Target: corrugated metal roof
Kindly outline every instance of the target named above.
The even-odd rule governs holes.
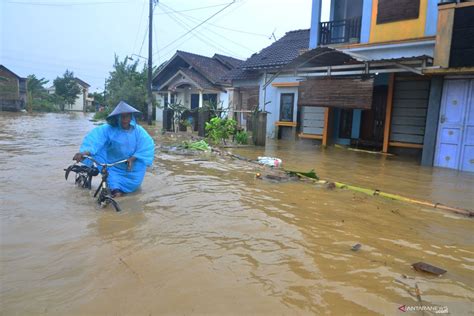
[[[293,69],[303,67],[320,67],[341,65],[350,64],[361,64],[367,62],[371,62],[372,64],[381,63],[401,63],[409,61],[421,61],[425,60],[429,61],[433,58],[426,55],[397,58],[376,59],[372,59],[360,54],[344,50],[344,51],[328,47],[319,47],[308,51],[297,58],[287,65],[284,69]]]
[[[319,47],[308,51],[304,53],[295,59],[285,67],[287,69],[298,68],[304,65],[305,66],[317,67],[318,66],[325,66],[342,65],[348,63],[354,63],[358,61],[350,55],[332,48],[326,47]]]

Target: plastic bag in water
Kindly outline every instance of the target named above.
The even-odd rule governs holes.
[[[282,160],[278,158],[272,157],[258,157],[257,159],[259,163],[264,165],[277,168],[281,166],[282,162]]]

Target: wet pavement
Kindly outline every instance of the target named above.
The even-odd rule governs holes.
[[[451,314],[472,314],[474,307],[474,247],[473,220],[438,210],[364,195],[344,190],[329,190],[305,183],[292,182],[276,183],[255,179],[257,166],[208,154],[200,157],[178,155],[157,151],[154,165],[149,171],[139,192],[119,199],[124,212],[98,208],[89,192],[75,187],[72,181],[65,182],[63,171],[78,148],[84,134],[95,126],[82,114],[46,114],[36,115],[0,113],[0,314],[36,315],[173,314],[287,314],[397,314],[401,305],[447,306]],[[308,144],[271,141],[265,149],[250,147],[231,150],[236,153],[253,158],[263,155],[280,157],[287,169],[315,170],[321,178],[367,187],[464,208],[474,209],[474,175],[450,170],[419,167],[416,161],[350,151],[338,148],[321,149]],[[448,270],[442,277],[436,277],[414,271],[410,264],[423,261]],[[156,128],[151,133],[158,145],[165,141]],[[362,244],[358,251],[350,250],[354,244]]]

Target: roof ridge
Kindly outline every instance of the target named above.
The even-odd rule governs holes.
[[[297,30],[292,30],[285,33],[285,34],[297,32],[310,31],[310,29],[299,29]]]
[[[210,57],[194,53],[184,51],[178,50],[177,51],[178,54],[181,53],[192,55],[205,58],[212,59],[214,58]]]

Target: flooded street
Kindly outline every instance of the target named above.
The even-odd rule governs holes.
[[[472,315],[474,310],[474,223],[471,219],[434,209],[360,194],[345,190],[329,190],[305,183],[275,183],[255,179],[256,167],[247,163],[209,155],[201,157],[173,155],[157,150],[154,165],[149,171],[139,192],[119,199],[123,212],[97,208],[91,192],[75,187],[72,180],[65,182],[63,169],[69,165],[86,132],[95,126],[82,114],[46,114],[36,115],[0,113],[0,315],[134,315],[251,314],[266,315],[333,314],[337,315],[400,314],[399,306],[429,305],[447,306],[452,315]],[[271,142],[266,149],[242,148],[233,152],[252,158],[263,155],[280,157],[286,168],[307,171],[314,168],[320,177],[463,208],[474,209],[474,175],[457,171],[419,167],[415,161],[332,148],[325,150],[309,145]],[[411,264],[421,260],[449,271],[439,278],[412,270]],[[150,131],[157,145],[163,141],[158,129]],[[362,244],[360,251],[350,251],[354,244]]]

